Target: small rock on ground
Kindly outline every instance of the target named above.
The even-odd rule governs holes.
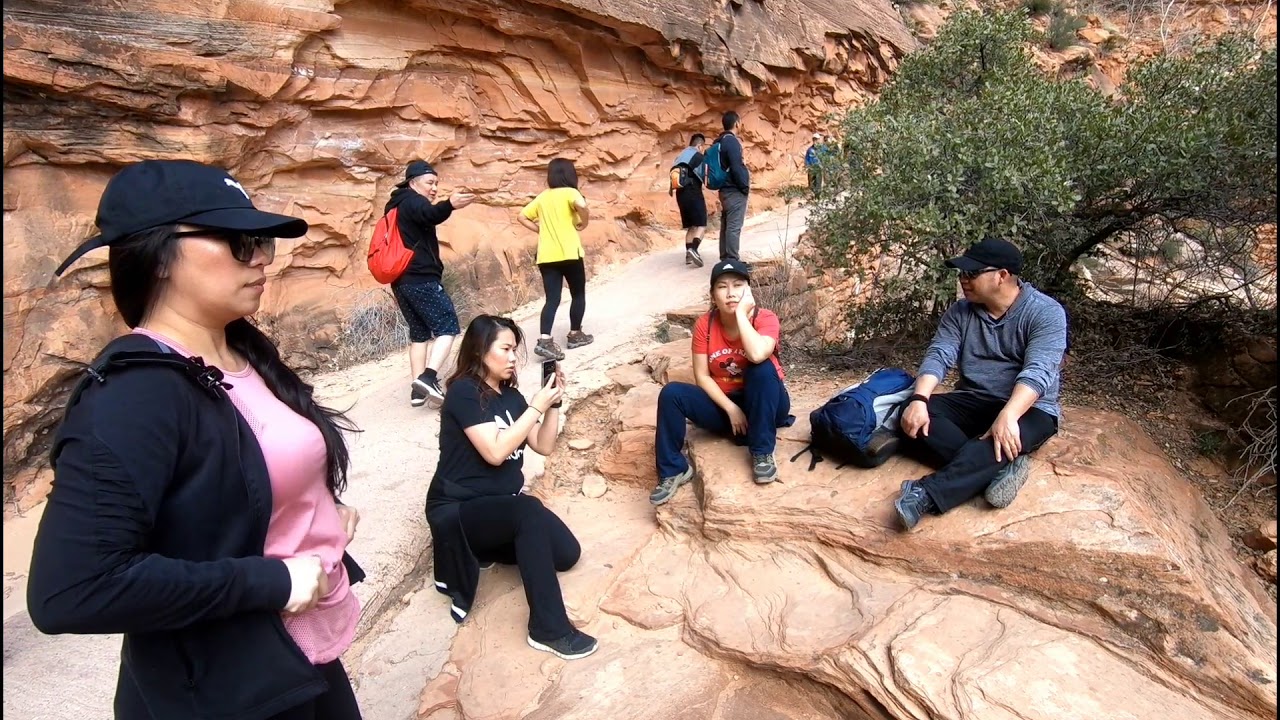
[[[583,481],[581,489],[582,494],[589,498],[598,498],[602,496],[607,492],[608,488],[606,480],[601,476],[592,474],[586,477]]]

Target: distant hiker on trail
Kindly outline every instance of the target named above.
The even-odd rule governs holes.
[[[718,261],[711,272],[712,310],[697,320],[692,335],[692,362],[696,384],[670,382],[661,389],[657,408],[655,458],[659,481],[649,500],[656,506],[669,501],[679,487],[692,479],[692,469],[682,452],[686,435],[686,420],[711,432],[734,438],[749,448],[754,483],[767,485],[778,478],[774,453],[778,429],[794,422],[777,352],[780,339],[780,322],[775,312],[757,307],[750,285],[750,268],[739,260]]]
[[[686,265],[702,267],[704,262],[699,252],[699,247],[705,233],[707,222],[707,211],[703,188],[705,177],[704,157],[702,150],[706,139],[700,132],[693,135],[688,146],[678,156],[672,166],[669,195],[674,195],[680,212],[682,227],[685,231]]]
[[[578,232],[588,227],[589,213],[587,202],[579,190],[576,170],[571,160],[559,158],[550,161],[547,173],[548,188],[522,209],[518,217],[519,223],[539,235],[536,260],[543,284],[545,299],[540,319],[540,334],[534,349],[535,354],[548,360],[564,360],[565,354],[551,336],[555,318],[561,299],[562,286],[567,282],[570,293],[570,330],[566,337],[567,347],[572,350],[592,343],[595,338],[582,330],[586,299],[586,275],[583,246]]]
[[[705,159],[707,188],[720,191],[721,220],[719,250],[720,260],[739,259],[740,237],[745,220],[750,189],[750,174],[744,162],[742,144],[734,132],[739,120],[738,114],[732,110],[722,116],[723,132],[707,151]]]
[[[812,142],[805,153],[805,162],[810,192],[815,195],[820,192],[822,183],[821,169],[820,164],[821,160],[823,137],[820,133],[813,133]]]
[[[1002,508],[1010,505],[1029,475],[1029,455],[1057,432],[1060,414],[1060,369],[1067,346],[1067,319],[1063,306],[1019,277],[1024,259],[1013,243],[988,237],[945,264],[957,270],[964,298],[948,308],[920,367],[913,392],[900,420],[900,430],[907,439],[903,446],[940,469],[920,479],[905,481],[894,506],[905,529],[910,530],[928,513],[942,514],[982,493],[992,506]],[[954,391],[938,394],[933,392],[954,366],[960,375]]]
[[[55,476],[34,544],[26,599],[31,620],[42,633],[123,634],[113,716],[122,720],[162,718],[361,719],[360,710],[340,658],[351,646],[362,612],[351,586],[365,575],[346,553],[360,516],[336,500],[346,487],[349,455],[342,431],[354,429],[341,414],[316,404],[311,387],[283,362],[277,347],[250,319],[259,309],[278,237],[301,238],[309,227],[303,219],[258,211],[241,185],[221,168],[184,160],[150,160],[126,166],[110,178],[97,205],[97,234],[78,248],[57,270],[58,275],[89,249],[107,247],[110,288],[116,309],[131,332],[108,343],[74,389],[50,452]]]
[[[398,207],[397,225],[404,245],[414,253],[406,270],[392,285],[393,294],[408,326],[410,338],[409,356],[412,378],[410,401],[413,407],[423,406],[429,397],[436,404],[443,402],[444,396],[437,374],[448,358],[454,339],[460,333],[459,322],[454,304],[442,285],[443,269],[436,226],[446,221],[454,211],[473,203],[475,195],[457,190],[446,200],[436,203],[439,177],[431,165],[419,159],[407,164],[404,180],[397,185],[384,209],[385,214]]]
[[[574,567],[582,554],[580,544],[562,520],[535,496],[524,493],[523,458],[526,447],[548,457],[555,449],[566,377],[558,366],[528,402],[517,388],[518,360],[523,356],[521,329],[508,318],[480,314],[470,324],[460,346],[455,372],[449,379],[440,428],[440,458],[426,498],[426,513],[433,541],[435,589],[451,599],[450,613],[457,624],[465,621],[473,606],[481,569],[496,563],[517,565],[529,608],[527,645],[567,660],[591,655],[598,647],[596,639],[576,629],[568,617],[557,575]]]

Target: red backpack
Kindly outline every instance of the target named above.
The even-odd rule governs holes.
[[[373,277],[381,284],[389,284],[395,281],[405,272],[413,257],[413,251],[405,247],[398,226],[398,208],[393,208],[376,225],[368,250],[367,263]]]

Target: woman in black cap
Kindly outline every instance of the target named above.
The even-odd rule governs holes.
[[[336,500],[346,483],[348,454],[342,431],[352,429],[342,415],[316,404],[310,387],[283,363],[275,345],[248,320],[259,306],[276,238],[304,236],[306,221],[256,210],[243,187],[222,169],[187,161],[146,161],[119,170],[103,192],[96,221],[101,233],[80,246],[57,273],[91,248],[107,246],[113,300],[131,333],[109,343],[73,392],[50,454],[56,476],[36,539],[29,578],[28,607],[35,626],[45,633],[124,633],[114,710],[120,720],[219,717],[247,720],[357,719],[361,714],[339,656],[351,644],[361,608],[349,585],[364,576],[345,552],[359,516]]]
[[[687,421],[708,431],[732,437],[749,448],[754,483],[767,485],[778,478],[774,453],[778,428],[791,425],[790,402],[777,352],[780,339],[780,320],[774,312],[758,307],[751,291],[749,266],[737,259],[718,261],[710,273],[712,309],[696,321],[692,336],[692,363],[696,384],[668,383],[660,393],[657,409],[655,455],[659,483],[649,498],[655,506],[669,501],[679,487],[692,479],[692,469],[683,453]]]

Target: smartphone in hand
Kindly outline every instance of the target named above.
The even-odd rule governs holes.
[[[542,386],[545,387],[551,377],[555,375],[557,367],[557,361],[553,360],[547,360],[542,362]]]

